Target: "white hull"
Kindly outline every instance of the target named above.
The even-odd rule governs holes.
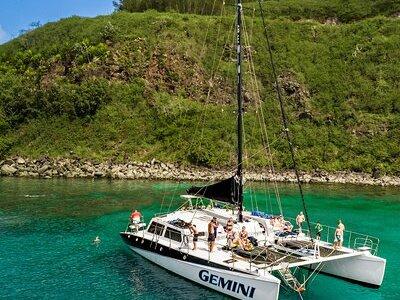
[[[131,247],[131,249],[147,259],[179,275],[202,285],[238,299],[252,299],[277,300],[279,295],[280,280],[269,274],[263,277],[259,276],[229,271],[175,259],[157,254],[141,249]]]
[[[380,286],[382,283],[385,271],[386,261],[385,259],[372,255],[367,252],[365,254],[341,259],[324,262],[321,272],[333,275],[335,276],[352,280],[365,284],[376,286]],[[311,268],[316,268],[317,266],[315,263]]]

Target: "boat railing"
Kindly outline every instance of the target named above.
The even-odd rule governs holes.
[[[373,236],[360,233],[353,231],[345,230],[343,237],[343,246],[356,250],[369,250],[372,255],[377,255],[380,241],[379,238]],[[322,229],[321,238],[320,240],[332,244],[335,242],[335,234],[336,228],[332,226],[321,224]],[[303,228],[302,231],[305,235],[312,238],[316,238],[315,230],[314,229],[317,223],[310,222],[311,228],[311,236],[308,229]],[[287,217],[285,218],[288,219],[295,223],[295,218]],[[294,229],[300,229],[295,226]]]

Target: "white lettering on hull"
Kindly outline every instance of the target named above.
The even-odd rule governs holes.
[[[251,286],[246,286],[245,284],[229,279],[225,279],[224,277],[213,274],[206,270],[201,270],[199,273],[199,278],[203,281],[222,288],[223,289],[240,294],[244,296],[249,298],[253,298],[256,288]]]

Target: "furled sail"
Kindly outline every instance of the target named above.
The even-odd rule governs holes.
[[[239,180],[236,175],[234,176],[219,182],[210,185],[199,187],[194,186],[188,189],[187,192],[189,195],[193,195],[224,202],[230,203],[238,206]]]

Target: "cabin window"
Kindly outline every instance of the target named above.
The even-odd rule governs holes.
[[[160,224],[156,222],[152,222],[148,230],[149,233],[153,233],[157,235],[162,235],[162,233],[165,227],[165,225]]]
[[[164,235],[164,237],[168,238],[175,241],[180,242],[182,241],[182,236],[180,231],[178,230],[167,227],[166,231]]]

